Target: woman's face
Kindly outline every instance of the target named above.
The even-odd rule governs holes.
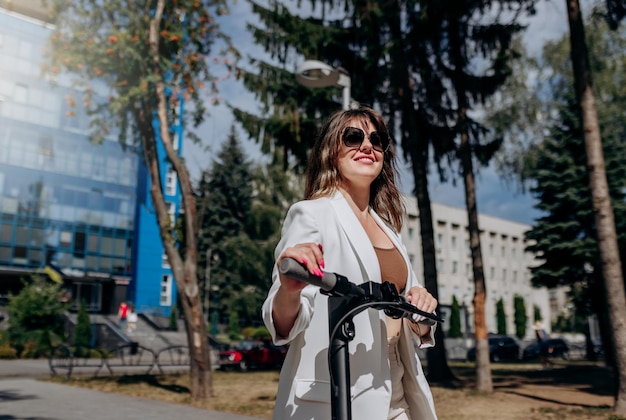
[[[374,141],[375,145],[372,144],[371,133],[377,130],[369,121],[355,119],[348,122],[342,133],[342,138],[338,155],[338,168],[342,181],[342,186],[347,189],[354,188],[369,188],[371,184],[381,172],[383,168],[384,152],[380,151],[380,142]],[[365,135],[361,144],[357,147],[353,140],[347,147],[344,141],[347,127],[362,129]]]

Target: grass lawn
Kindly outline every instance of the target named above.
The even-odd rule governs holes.
[[[538,419],[613,420],[626,420],[611,416],[610,408],[613,403],[612,372],[599,363],[558,361],[552,369],[542,370],[538,363],[492,364],[493,394],[478,393],[474,387],[474,363],[454,363],[450,364],[459,381],[447,386],[431,384],[439,419],[444,420],[496,419],[527,420]],[[160,400],[180,404],[190,404],[198,407],[270,419],[274,405],[278,379],[278,371],[225,372],[217,371],[213,373],[214,398],[200,403],[191,403],[189,396],[189,378],[187,374],[106,376],[98,377],[73,377],[69,379],[54,377],[47,380],[103,391]]]

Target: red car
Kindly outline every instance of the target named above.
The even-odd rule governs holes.
[[[272,369],[281,367],[285,358],[287,352],[288,346],[276,346],[269,340],[244,340],[232,349],[219,352],[219,365],[220,369],[230,369],[234,368],[243,371],[256,368]]]

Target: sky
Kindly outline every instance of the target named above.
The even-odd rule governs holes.
[[[254,97],[240,83],[230,79],[220,84],[220,96],[223,104],[216,106],[208,106],[210,114],[197,132],[203,140],[202,145],[185,144],[184,153],[192,178],[196,178],[202,170],[209,169],[222,143],[227,137],[233,124],[236,124],[230,111],[224,104],[224,101],[257,114],[259,110],[259,106]],[[531,225],[540,214],[533,206],[534,198],[520,192],[518,187],[506,183],[492,167],[480,169],[476,176],[476,189],[478,213]],[[525,22],[528,26],[524,36],[524,42],[529,53],[538,56],[544,43],[558,38],[568,33],[568,24],[564,0],[540,0],[537,6],[537,13]],[[242,53],[244,61],[249,56],[257,58],[264,56],[263,48],[254,44],[246,24],[255,20],[247,2],[239,0],[231,6],[231,13],[222,23],[222,30],[232,37],[234,44]],[[450,183],[440,183],[435,176],[431,176],[429,190],[432,201],[460,208],[465,207],[465,197],[462,182],[459,178],[456,187]],[[256,143],[248,139],[242,130],[235,125],[250,160],[259,161],[264,158]],[[413,179],[409,167],[400,160],[400,187],[403,193],[411,194],[413,187]],[[592,0],[581,0],[583,8]]]

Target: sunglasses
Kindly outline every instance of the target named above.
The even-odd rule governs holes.
[[[343,132],[342,139],[345,146],[349,148],[360,148],[366,136],[365,132],[362,129],[354,127],[346,127]],[[375,131],[369,134],[369,140],[374,150],[383,153],[387,151],[390,145],[390,139],[388,135]]]

